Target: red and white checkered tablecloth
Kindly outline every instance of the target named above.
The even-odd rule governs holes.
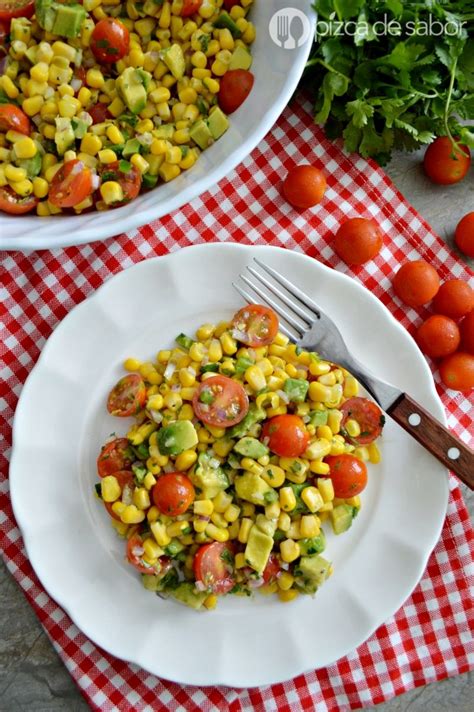
[[[442,277],[472,278],[472,272],[436,235],[401,195],[381,169],[357,156],[347,156],[312,123],[310,104],[294,104],[283,116],[254,152],[226,179],[186,207],[129,234],[95,244],[27,255],[0,253],[1,326],[0,365],[0,423],[3,437],[0,442],[0,547],[8,568],[25,593],[55,647],[91,707],[100,710],[186,710],[205,711],[272,710],[298,712],[302,709],[345,710],[374,705],[412,688],[474,668],[473,561],[473,532],[457,481],[451,476],[449,508],[443,531],[422,580],[404,606],[359,648],[326,669],[314,670],[285,683],[252,690],[185,687],[159,679],[137,667],[113,658],[86,638],[42,588],[29,563],[11,509],[8,480],[12,418],[22,386],[52,330],[73,307],[114,274],[142,260],[200,242],[225,241],[282,246],[305,253],[347,273],[368,287],[408,329],[419,323],[423,314],[403,308],[394,298],[389,279],[402,260],[423,257],[433,264]],[[381,225],[387,236],[382,253],[373,261],[352,271],[337,259],[331,247],[331,235],[346,216],[373,216]],[[322,204],[303,214],[297,213],[279,197],[280,180],[294,163],[308,161],[323,168],[328,180],[328,189]],[[466,443],[473,439],[473,407],[467,395],[445,391],[438,381],[438,389],[447,412],[449,425]]]

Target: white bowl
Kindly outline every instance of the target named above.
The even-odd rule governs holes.
[[[17,217],[0,213],[0,249],[26,251],[82,244],[110,237],[151,222],[186,204],[215,184],[239,164],[255,147],[272,127],[290,99],[302,74],[313,41],[316,16],[308,0],[291,0],[290,6],[305,12],[312,30],[300,48],[290,50],[281,48],[271,39],[269,31],[270,20],[275,12],[286,5],[275,0],[257,0],[250,14],[257,30],[257,38],[252,49],[254,59],[252,70],[255,76],[255,84],[246,102],[231,117],[231,126],[224,136],[201,155],[196,165],[173,181],[140,196],[129,204],[118,209],[75,216],[40,218],[36,215]]]

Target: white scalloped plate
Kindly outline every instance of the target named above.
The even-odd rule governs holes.
[[[439,419],[444,420],[443,409],[435,391],[429,368],[412,339],[375,297],[354,281],[308,257],[278,248],[213,244],[183,249],[173,255],[147,260],[119,274],[71,312],[52,334],[23,390],[14,420],[14,447],[9,478],[13,507],[32,565],[46,589],[91,640],[118,657],[136,663],[156,675],[183,683],[251,687],[288,679],[306,670],[325,666],[354,649],[401,606],[419,581],[443,525],[448,499],[448,472],[391,420],[387,422],[382,440],[383,463],[370,469],[370,482],[364,494],[362,511],[348,534],[337,537],[329,534],[326,554],[334,563],[334,573],[314,598],[302,596],[288,605],[259,595],[253,600],[230,597],[220,601],[216,612],[197,613],[171,601],[164,601],[142,588],[139,578],[124,561],[124,545],[109,526],[106,513],[94,497],[95,461],[101,445],[111,432],[125,433],[128,424],[106,414],[106,394],[122,373],[121,364],[129,354],[146,360],[171,343],[178,332],[190,332],[205,321],[229,317],[241,304],[230,283],[256,255],[297,282],[335,319],[356,357],[375,373],[410,393]]]

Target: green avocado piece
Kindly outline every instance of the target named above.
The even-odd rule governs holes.
[[[257,515],[255,522],[255,526],[261,531],[265,534],[273,538],[274,535],[277,528],[277,520],[268,518],[263,514],[261,513]]]
[[[345,504],[340,504],[333,508],[330,514],[332,527],[335,534],[340,534],[348,530],[352,526],[354,508],[352,506]]]
[[[78,4],[70,5],[63,5],[59,3],[53,3],[53,7],[55,11],[55,17],[52,30],[53,34],[70,38],[77,37],[80,33],[84,21],[86,17],[86,12],[82,5]]]
[[[220,466],[214,467],[215,463],[212,457],[207,453],[201,453],[198,458],[198,462],[194,469],[189,472],[189,477],[194,486],[201,490],[205,498],[213,499],[220,491],[228,488],[230,483],[226,474]]]
[[[90,124],[88,124],[85,120],[77,118],[72,118],[71,122],[74,132],[75,137],[78,139],[82,139],[86,134]]]
[[[193,583],[189,582],[181,582],[174,590],[170,591],[171,596],[182,603],[196,610],[201,609],[203,604],[209,593],[208,591],[203,591],[201,592],[196,590]]]
[[[201,119],[194,123],[190,130],[190,137],[200,148],[204,150],[210,146],[214,140],[208,125],[205,121]]]
[[[321,555],[310,557],[302,556],[296,565],[293,572],[298,586],[308,593],[314,593],[318,587],[322,585],[328,576],[331,563]]]
[[[129,157],[136,153],[140,152],[141,145],[137,138],[132,138],[127,140],[125,144],[121,155],[125,158]]]
[[[252,56],[250,52],[246,49],[240,46],[239,46],[234,49],[229,66],[229,70],[241,69],[245,70],[249,70],[252,64]]]
[[[216,107],[209,116],[208,121],[208,126],[211,134],[214,140],[218,139],[228,130],[229,126],[229,121],[226,115],[219,107]]]
[[[322,531],[319,535],[311,538],[301,539],[298,542],[300,546],[301,554],[303,556],[308,556],[310,557],[321,553],[325,548],[325,537]]]
[[[156,138],[168,140],[172,139],[175,131],[175,127],[174,124],[163,124],[155,130],[154,134]]]
[[[17,166],[26,169],[28,179],[32,179],[40,174],[42,166],[42,155],[39,150],[38,150],[34,157],[27,159],[17,160]]]
[[[265,568],[268,561],[268,559],[273,547],[273,537],[263,532],[254,524],[250,530],[245,550],[245,558],[248,565],[258,573],[261,574]]]
[[[242,438],[235,444],[233,449],[240,455],[254,459],[257,459],[269,454],[269,448],[258,440],[252,437],[247,436]]]
[[[289,378],[285,380],[284,387],[284,391],[287,395],[290,401],[297,403],[301,403],[305,401],[309,386],[309,381],[302,379]]]
[[[185,71],[185,60],[183,51],[180,45],[175,43],[161,52],[163,61],[166,65],[175,79],[179,80],[179,79],[183,78]]]
[[[252,403],[246,416],[236,425],[229,429],[228,436],[232,438],[241,438],[246,435],[255,424],[266,419],[266,411],[258,408]]]
[[[59,117],[55,119],[56,126],[55,139],[58,154],[61,156],[75,143],[75,136],[71,121],[71,119],[63,117]]]
[[[234,39],[238,39],[242,36],[242,32],[234,21],[231,17],[227,12],[222,11],[214,23],[214,27],[220,29],[229,29]]]
[[[176,588],[179,584],[178,574],[175,568],[171,568],[168,572],[163,575],[161,574],[156,575],[148,574],[142,574],[142,585],[148,590],[153,592],[170,591]]]
[[[193,447],[198,444],[198,437],[194,426],[190,420],[178,420],[162,428],[158,431],[157,440],[158,447],[162,455],[170,455],[174,456],[178,455],[184,451]]]
[[[149,73],[132,67],[127,67],[116,80],[116,87],[119,94],[128,108],[133,114],[137,114],[145,108],[147,99],[146,83],[144,75],[149,75]]]
[[[316,410],[310,412],[309,415],[310,420],[308,424],[315,426],[323,425],[327,425],[328,415],[328,410],[322,410],[320,411]]]
[[[17,18],[12,18],[10,28],[10,42],[17,41],[24,41],[30,32],[31,25],[32,23],[27,19],[23,17],[19,17]]]
[[[241,475],[236,476],[234,482],[235,489],[238,497],[257,505],[264,506],[279,498],[276,491],[268,485],[266,481],[258,475],[249,471],[246,471]]]

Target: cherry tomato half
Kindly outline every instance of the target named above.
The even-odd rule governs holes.
[[[458,248],[469,257],[474,258],[474,212],[468,213],[461,219],[456,228],[454,240]]]
[[[122,496],[125,488],[128,488],[130,496],[131,497],[133,485],[133,473],[130,471],[124,470],[120,470],[112,473],[117,480],[122,491]],[[111,517],[117,521],[121,521],[120,517],[113,511],[112,506],[113,503],[108,502],[104,502],[105,507]]]
[[[327,185],[325,176],[320,170],[313,166],[305,164],[296,166],[289,171],[282,185],[282,194],[289,204],[298,209],[306,209],[312,207],[320,202],[324,195]]]
[[[272,583],[277,580],[279,574],[281,570],[280,562],[278,556],[272,552],[269,557],[265,568],[262,574],[263,580],[265,584]]]
[[[464,392],[471,390],[474,386],[474,355],[464,352],[459,351],[443,359],[439,368],[441,378],[444,384],[449,388],[453,390]]]
[[[228,70],[221,79],[218,97],[219,106],[226,114],[230,114],[237,110],[244,102],[250,93],[254,83],[254,76],[250,71],[241,69]]]
[[[441,358],[449,355],[455,352],[459,345],[460,341],[460,336],[459,329],[455,321],[445,316],[436,314],[429,317],[418,329],[416,337],[419,347],[423,353],[432,358]]]
[[[364,489],[367,483],[367,468],[364,462],[357,458],[349,454],[341,454],[343,455],[330,456],[326,457],[325,462],[330,466],[330,477],[333,484],[335,496],[339,498],[348,498],[360,494]]]
[[[350,438],[353,442],[360,445],[364,445],[372,442],[380,436],[385,422],[385,418],[380,408],[372,401],[366,398],[360,397],[354,397],[347,400],[340,408],[343,414],[341,425],[343,428],[348,419],[356,420],[360,427],[360,435]]]
[[[140,375],[136,374],[130,374],[121,378],[111,391],[108,397],[107,407],[109,414],[119,417],[128,417],[136,414],[144,407],[146,399],[146,387],[144,382]]]
[[[251,304],[240,309],[233,317],[232,324],[234,338],[238,341],[250,347],[258,347],[271,344],[278,331],[279,325],[278,318],[273,310],[265,306],[256,304]]]
[[[96,59],[101,63],[112,63],[116,62],[122,58],[128,53],[130,41],[128,28],[119,20],[114,18],[103,18],[96,24],[91,36],[90,45],[92,51]]]
[[[187,17],[194,14],[198,12],[202,4],[203,0],[183,0],[183,6],[180,13],[181,17]]]
[[[472,354],[474,354],[474,309],[462,320],[459,327],[460,329],[462,350]]]
[[[443,283],[440,288],[433,301],[433,308],[439,313],[450,317],[453,319],[459,319],[472,311],[474,307],[474,291],[470,285],[465,281],[460,279],[452,279]]]
[[[208,590],[216,594],[221,595],[229,592],[235,584],[233,573],[233,561],[234,553],[232,545],[228,542],[214,542],[200,546],[194,558],[193,568],[196,581],[203,585]]]
[[[230,427],[240,422],[248,412],[249,406],[249,399],[242,385],[236,381],[226,376],[217,375],[207,379],[200,384],[193,397],[193,407],[196,417],[208,425],[219,427]]]
[[[18,107],[12,104],[0,104],[0,131],[5,132],[12,130],[24,134],[29,135],[31,131],[31,126],[27,115]]]
[[[124,160],[102,165],[100,171],[101,178],[103,182],[110,181],[116,181],[121,185],[123,193],[123,200],[108,207],[119,207],[127,203],[136,198],[140,191],[142,179],[140,171],[132,164]]]
[[[118,471],[129,470],[133,461],[130,457],[130,442],[125,438],[118,438],[104,445],[97,459],[97,467],[98,473],[101,478],[113,474]]]
[[[135,534],[127,541],[127,558],[129,563],[141,574],[158,575],[163,576],[168,572],[172,565],[171,560],[167,557],[162,557],[153,565],[148,564],[143,558],[145,551],[143,547],[143,539],[139,534]]]
[[[463,145],[455,148],[452,141],[449,137],[445,136],[436,138],[428,147],[425,153],[423,162],[424,170],[427,176],[435,183],[443,185],[448,185],[456,183],[462,180],[466,175],[469,169],[471,160],[469,148]]]
[[[20,17],[24,17],[28,18],[32,16],[34,12],[34,6],[35,4],[33,0],[0,0],[0,20],[8,21],[14,18]]]
[[[110,113],[106,104],[99,102],[88,109],[87,111],[90,115],[94,124],[101,123],[107,119],[111,117]]]
[[[16,194],[8,185],[4,187],[0,187],[0,210],[9,214],[16,215],[21,215],[30,212],[35,209],[39,201],[34,195],[23,197]]]
[[[71,208],[80,203],[93,193],[93,187],[92,172],[82,161],[75,159],[67,162],[57,171],[51,182],[48,199],[54,205],[61,208]]]
[[[302,419],[296,415],[285,414],[275,416],[265,422],[262,429],[261,439],[270,449],[273,453],[283,457],[299,457],[307,448],[309,441],[309,435]]]
[[[381,250],[383,243],[383,236],[379,225],[370,219],[362,218],[351,218],[342,223],[335,236],[334,244],[334,248],[338,256],[348,265],[361,265],[374,258]]]
[[[184,514],[193,502],[195,498],[195,492],[193,484],[187,476],[179,472],[174,472],[160,475],[152,491],[152,495],[155,506],[164,514],[172,517]]]
[[[435,269],[428,263],[423,260],[417,260],[404,263],[395,275],[392,281],[393,288],[397,296],[406,304],[413,307],[420,306],[429,302],[435,296],[439,289],[440,282],[439,277]]]

